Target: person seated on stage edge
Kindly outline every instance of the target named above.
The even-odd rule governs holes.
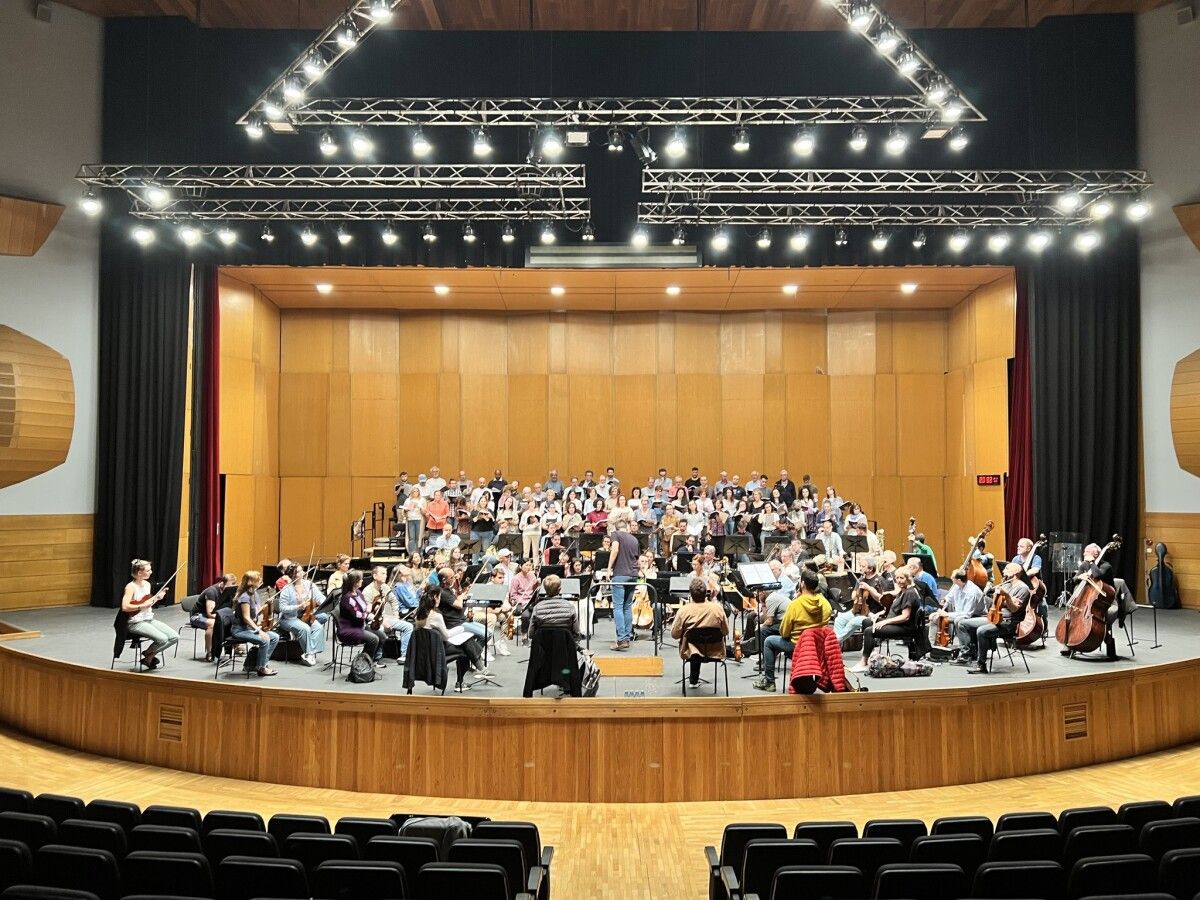
[[[277,633],[292,635],[299,645],[302,654],[300,662],[307,666],[315,666],[317,654],[323,651],[325,642],[324,625],[327,615],[318,613],[311,626],[299,616],[311,601],[315,609],[325,601],[325,596],[316,585],[305,577],[305,573],[300,565],[293,565],[287,572],[290,582],[278,595],[277,602],[279,616],[276,626]]]
[[[368,627],[369,607],[361,588],[363,579],[362,573],[357,570],[350,570],[343,583],[343,590],[339,606],[339,639],[344,643],[350,645],[362,645],[364,650],[373,661],[377,669],[384,669],[382,645],[385,637],[382,632]]]
[[[936,634],[938,622],[943,618],[949,620],[951,633],[957,641],[957,623],[961,620],[986,616],[987,604],[982,590],[967,578],[963,569],[956,569],[951,573],[952,586],[942,599],[940,607],[930,615],[931,631]],[[954,651],[960,655],[964,649],[961,645]]]
[[[476,636],[461,626],[449,626],[440,610],[443,602],[443,589],[431,584],[423,593],[416,612],[415,627],[419,629],[428,629],[437,633],[445,645],[447,661],[454,659],[459,660],[455,692],[462,693],[465,674],[468,668],[474,671],[477,679],[481,679],[485,671],[482,659],[483,650]]]
[[[152,594],[149,578],[153,570],[149,561],[136,559],[131,561],[131,581],[125,587],[120,608],[128,617],[127,634],[139,636],[150,643],[142,652],[142,662],[146,669],[152,671],[159,665],[158,655],[178,643],[178,635],[173,628],[155,620],[153,606],[165,597],[167,590],[165,586],[156,593]]]
[[[859,673],[868,671],[868,661],[872,651],[882,641],[890,639],[901,639],[914,637],[919,628],[921,613],[920,595],[913,583],[911,572],[906,568],[897,568],[895,575],[895,588],[897,595],[889,610],[873,616],[862,625],[863,646],[861,662],[850,671]]]
[[[372,582],[364,589],[364,598],[372,619],[378,602],[383,604],[382,633],[398,638],[400,645],[400,656],[398,662],[403,665],[413,629],[412,624],[402,618],[394,589],[389,588],[387,578],[388,574],[385,566],[380,565],[372,568]]]
[[[508,603],[513,608],[513,614],[519,616],[521,621],[520,632],[525,636],[528,632],[531,613],[531,603],[540,582],[535,572],[532,558],[525,558],[521,563],[519,570],[509,581]]]
[[[939,608],[939,594],[936,581],[933,576],[924,570],[919,557],[911,557],[908,562],[907,567],[910,571],[914,585],[920,594],[923,610],[929,612]]]
[[[1001,610],[1002,621],[998,624],[990,623],[986,615],[959,620],[956,627],[961,654],[955,663],[971,666],[973,654],[977,666],[968,670],[972,673],[988,674],[987,657],[989,652],[995,648],[999,637],[1012,639],[1031,599],[1031,591],[1025,582],[1023,569],[1018,565],[1010,562],[1004,569],[1002,582],[996,586],[996,592],[1003,592],[1005,598]]]
[[[730,629],[722,606],[709,598],[709,587],[702,578],[693,578],[689,587],[690,602],[681,606],[674,619],[671,634],[679,643],[680,658],[689,662],[688,683],[690,687],[698,687],[701,666],[704,659],[724,660],[726,655],[725,637]],[[722,636],[719,642],[707,644],[692,644],[687,633],[696,628],[718,628]]]
[[[581,637],[579,629],[576,603],[561,596],[561,579],[556,575],[548,575],[542,583],[543,596],[533,608],[529,628],[529,638],[531,642],[539,630],[549,628],[569,629],[576,644]]]
[[[262,582],[262,574],[255,569],[243,573],[235,602],[237,611],[231,634],[236,640],[253,644],[255,649],[248,653],[243,667],[245,671],[254,670],[260,677],[269,677],[277,674],[268,664],[279,640],[279,635],[273,631],[263,631],[260,625],[261,604],[258,592]]]
[[[227,573],[222,576],[221,580],[201,591],[188,623],[194,628],[204,630],[204,662],[211,662],[211,647],[213,630],[218,610],[231,605],[236,592],[237,578],[231,573]]]
[[[346,574],[350,570],[351,557],[345,554],[338,554],[335,559],[335,566],[334,571],[329,577],[326,584],[326,593],[331,596],[342,589],[343,582]]]
[[[766,638],[762,644],[763,676],[752,684],[753,688],[770,692],[775,692],[774,672],[776,659],[779,654],[790,660],[795,647],[795,640],[799,633],[808,629],[827,625],[832,617],[832,607],[826,598],[817,592],[818,583],[815,572],[808,570],[801,573],[801,593],[787,605],[779,625],[778,633]]]

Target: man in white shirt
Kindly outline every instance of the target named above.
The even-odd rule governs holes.
[[[783,572],[793,584],[799,583],[800,567],[796,564],[794,554],[791,549],[785,549],[780,552],[779,557]]]
[[[429,492],[428,496],[432,496],[433,493],[438,490],[445,490],[447,483],[441,476],[439,466],[431,466],[429,476],[425,483]]]
[[[821,530],[816,538],[821,541],[824,548],[825,555],[830,559],[840,559],[844,554],[841,538],[833,529],[833,525],[831,521],[827,520],[822,523]]]
[[[765,483],[761,480],[757,470],[752,470],[749,478],[745,486],[745,490],[747,494],[751,494],[757,490],[765,490]]]
[[[651,486],[654,490],[661,489],[664,491],[668,490],[672,485],[672,479],[668,476],[667,469],[660,467],[657,476],[652,483]]]
[[[435,549],[448,551],[452,550],[460,545],[461,541],[460,537],[454,531],[454,526],[448,522],[443,527],[442,532],[435,540],[433,545]]]

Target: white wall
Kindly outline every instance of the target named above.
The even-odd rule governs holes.
[[[1200,478],[1179,468],[1172,444],[1169,410],[1170,383],[1176,361],[1200,347],[1200,252],[1184,233],[1170,207],[1200,200],[1200,21],[1179,27],[1170,6],[1137,17],[1139,159],[1156,186],[1152,196],[1155,215],[1142,228],[1141,274],[1142,382],[1146,509],[1155,512],[1200,512]]]
[[[81,163],[100,161],[102,20],[54,3],[51,23],[36,21],[29,0],[0,0],[0,193],[66,204],[60,223],[37,254],[30,258],[0,256],[0,321],[55,349],[70,361],[75,382],[76,406],[73,440],[65,463],[53,470],[0,491],[0,514],[92,513],[95,475],[98,258],[98,228],[76,207],[81,191],[73,176]]]

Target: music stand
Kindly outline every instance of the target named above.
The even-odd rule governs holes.
[[[646,552],[649,548],[651,533],[649,532],[642,532],[640,530],[632,534],[637,540],[639,547],[639,552]]]
[[[599,550],[593,556],[593,571],[608,570],[611,557],[611,551],[604,552]]]
[[[718,551],[719,555],[731,560],[750,553],[752,537],[748,534],[734,534],[718,538],[719,544]]]
[[[807,553],[807,558],[811,558],[816,556],[825,554],[825,547],[822,541],[815,539],[804,539],[802,542],[804,548]]]
[[[933,557],[929,554],[906,553],[902,554],[906,564],[912,559],[917,558],[920,562],[924,572],[928,573],[936,580],[938,577],[937,567]]]
[[[600,533],[583,532],[578,537],[580,552],[597,552],[602,546],[605,535]]]
[[[541,581],[551,575],[555,575],[562,579],[565,575],[565,567],[557,565],[543,565],[538,571],[538,576]]]
[[[482,543],[481,539],[474,539],[468,538],[460,541],[459,549],[462,555],[469,560],[473,558],[481,549]]]
[[[850,555],[853,562],[852,570],[856,572],[862,570],[859,564],[859,556],[865,554],[869,554],[869,545],[865,535],[843,536],[843,550]]]
[[[505,534],[497,536],[496,541],[497,551],[507,549],[515,557],[519,557],[522,550],[522,536],[519,534]]]
[[[680,551],[674,554],[676,562],[676,571],[685,572],[690,571],[692,560],[697,554],[697,552],[690,552]]]

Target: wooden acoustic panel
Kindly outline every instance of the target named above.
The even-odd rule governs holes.
[[[74,384],[70,362],[51,348],[10,327],[0,325],[0,488],[26,480],[54,468],[65,461],[72,440],[75,406]]]
[[[28,257],[36,254],[57,224],[64,210],[61,204],[36,201],[0,195],[0,255],[21,256]]]
[[[1196,350],[1176,363],[1172,380],[1170,400],[1170,414],[1173,444],[1180,467],[1191,474],[1200,476],[1200,350]]]
[[[17,609],[89,603],[91,593],[93,521],[92,514],[63,514],[59,515],[0,515],[0,609]],[[35,577],[31,573],[55,572],[54,578]]]
[[[1175,206],[1173,209],[1179,221],[1185,232],[1195,245],[1200,250],[1200,203]]]
[[[1145,536],[1154,543],[1164,542],[1169,550],[1165,560],[1174,570],[1179,588],[1181,604],[1184,608],[1200,609],[1200,513],[1169,513],[1146,511],[1145,516]],[[1153,567],[1157,557],[1148,556],[1145,560],[1145,567]]]

